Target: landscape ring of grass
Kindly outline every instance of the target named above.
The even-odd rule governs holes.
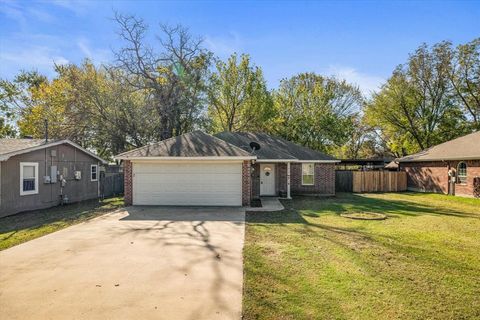
[[[343,213],[339,215],[345,218],[359,220],[384,220],[388,217],[385,214],[373,212],[354,212],[350,213]]]

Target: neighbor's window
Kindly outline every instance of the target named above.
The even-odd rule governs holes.
[[[302,163],[302,185],[314,185],[314,164],[312,163]]]
[[[465,184],[467,181],[467,166],[465,162],[461,162],[458,164],[457,171],[457,182],[460,183]]]
[[[97,181],[98,179],[98,166],[96,165],[91,165],[91,181]]]
[[[24,195],[37,194],[38,192],[38,163],[28,162],[20,162],[20,195]]]

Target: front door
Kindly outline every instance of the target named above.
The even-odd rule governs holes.
[[[263,196],[269,196],[276,195],[275,188],[275,165],[273,164],[260,164],[260,195]]]

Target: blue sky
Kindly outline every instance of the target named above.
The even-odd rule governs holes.
[[[174,24],[180,23],[190,28],[193,34],[204,38],[205,46],[223,59],[233,52],[250,54],[254,63],[262,67],[270,89],[276,87],[281,79],[299,72],[311,71],[326,75],[336,75],[356,84],[366,93],[378,87],[391,73],[395,66],[406,61],[408,54],[412,52],[423,42],[431,44],[444,40],[449,40],[456,44],[466,42],[480,36],[480,1],[439,1],[397,1],[342,1],[328,2],[246,1],[170,2],[148,1],[11,1],[0,0],[0,77],[10,79],[21,70],[35,69],[49,76],[53,76],[52,63],[81,62],[86,56],[98,63],[112,61],[112,50],[121,44],[115,32],[116,27],[112,19],[114,10],[127,14],[134,14],[144,19],[150,25],[152,38],[159,22]]]

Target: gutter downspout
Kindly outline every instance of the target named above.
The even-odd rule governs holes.
[[[291,167],[290,162],[287,162],[287,199],[291,199],[291,194],[290,177],[290,173]]]
[[[447,172],[447,195],[454,195],[454,187],[453,176],[450,174],[449,174],[451,170],[450,162],[448,162],[443,159],[440,161],[445,164],[446,162]]]

